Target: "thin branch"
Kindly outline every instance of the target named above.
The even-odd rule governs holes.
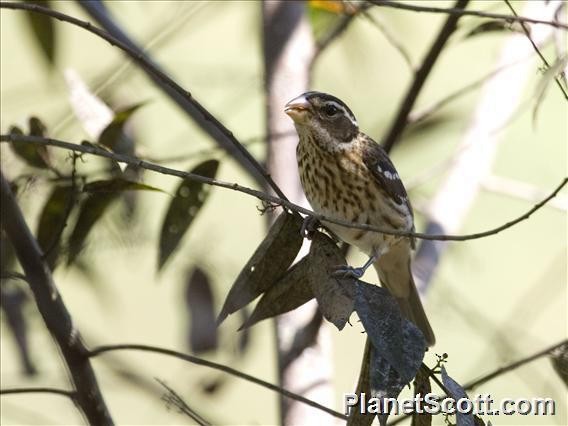
[[[488,80],[511,67],[516,65],[521,61],[516,61],[497,68],[485,74],[479,78],[467,84],[453,92],[447,95],[427,106],[419,110],[414,110],[409,113],[408,118],[408,124],[416,124],[424,120],[445,106],[462,96],[467,94],[476,89]]]
[[[156,353],[172,357],[209,368],[223,372],[274,391],[289,398],[306,404],[316,409],[321,410],[335,417],[345,420],[347,416],[299,395],[293,393],[276,385],[258,378],[239,371],[233,368],[197,357],[172,350],[152,346],[136,344],[119,344],[117,345],[105,345],[94,348],[89,353],[89,357],[95,357],[106,352],[124,350],[133,350]]]
[[[501,375],[506,373],[542,357],[550,354],[557,349],[568,343],[568,338],[552,346],[505,366],[499,368],[475,380],[469,382],[463,386],[464,391],[469,391]],[[388,423],[389,426],[393,426],[402,422],[413,414],[406,414]],[[450,394],[445,390],[446,396]]]
[[[86,417],[90,424],[112,425],[113,421],[98,385],[96,377],[80,335],[73,323],[71,316],[57,290],[48,267],[43,257],[39,246],[28,226],[4,175],[0,172],[0,181],[1,219],[2,227],[13,247],[20,264],[25,272],[26,280],[32,291],[39,311],[49,331],[58,345],[76,390],[76,396],[74,400]]]
[[[550,69],[550,65],[546,59],[540,51],[540,50],[532,38],[530,32],[530,30],[524,22],[521,22],[521,26],[523,31],[533,47],[535,51],[538,55],[544,64],[547,70]],[[564,96],[565,99],[568,100],[568,94],[564,88],[561,82],[559,77],[555,74],[554,78],[557,85]],[[510,0],[503,0],[516,18],[518,15],[509,1]]]
[[[184,400],[180,395],[171,388],[164,382],[158,379],[155,379],[168,393],[161,398],[166,402],[168,408],[172,406],[176,407],[180,412],[188,416],[200,426],[208,426],[212,425],[192,409]]]
[[[365,224],[355,223],[318,214],[309,209],[300,206],[284,199],[234,183],[222,181],[162,166],[127,155],[113,153],[92,145],[79,145],[54,139],[23,135],[0,135],[0,142],[29,143],[53,146],[65,149],[108,158],[124,163],[162,174],[174,176],[243,193],[269,203],[287,208],[291,211],[310,216],[321,222],[328,222],[351,228],[358,229],[403,237],[411,237],[426,240],[453,241],[464,241],[483,238],[499,233],[527,219],[553,199],[568,182],[568,178],[563,178],[559,185],[555,188],[553,192],[522,215],[493,229],[476,233],[462,235],[428,234],[388,229]]]
[[[352,12],[343,14],[339,19],[336,25],[335,25],[317,42],[314,53],[311,59],[310,66],[310,73],[314,64],[323,51],[327,48],[344,33],[359,14],[364,13],[371,5],[364,3],[355,8]]]
[[[22,3],[0,2],[0,8],[24,10],[48,16],[79,27],[98,36],[126,53],[131,59],[142,67],[154,79],[159,81],[198,112],[204,121],[211,124],[220,136],[214,140],[227,142],[224,146],[232,145],[234,154],[236,159],[244,158],[253,169],[253,174],[260,182],[264,179],[281,199],[287,198],[260,164],[241,144],[229,129],[224,126],[220,121],[203,106],[187,91],[162,71],[147,58],[142,51],[138,51],[131,45],[116,38],[105,31],[95,27],[89,22],[83,21],[63,13],[42,7],[32,3]]]
[[[41,387],[24,387],[20,388],[16,388],[0,389],[0,395],[28,394],[33,393],[55,394],[67,397],[74,401],[75,401],[77,396],[76,392],[57,388]]]
[[[414,72],[416,71],[410,54],[407,50],[402,43],[400,43],[383,22],[375,17],[366,10],[362,12],[365,18],[380,31],[383,36],[386,40],[400,55],[408,66],[411,71]]]
[[[513,22],[524,22],[528,23],[549,25],[558,28],[568,29],[568,25],[558,22],[535,19],[521,16],[515,16],[488,12],[473,10],[465,10],[458,8],[446,8],[432,7],[387,0],[366,0],[368,2],[378,6],[407,10],[418,12],[439,13],[460,16],[472,16],[502,20],[510,23]]]
[[[457,27],[457,22],[461,15],[455,14],[449,15],[425,57],[419,69],[415,72],[415,76],[412,83],[407,92],[387,135],[383,140],[383,147],[388,153],[400,137],[408,124],[408,117],[428,76],[430,74],[446,43]],[[464,10],[470,0],[457,0],[455,4],[457,10]]]
[[[477,379],[467,383],[463,386],[464,390],[471,390],[501,375],[516,369],[524,365],[542,357],[548,355],[556,349],[568,343],[568,339],[566,339],[554,345],[523,358],[508,365],[498,368],[492,372],[488,373]]]

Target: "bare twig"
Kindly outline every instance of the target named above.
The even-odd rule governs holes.
[[[173,406],[177,408],[180,412],[188,416],[200,426],[208,426],[212,424],[207,421],[190,407],[180,395],[171,388],[164,382],[158,379],[155,379],[162,387],[166,389],[167,393],[162,399],[165,401],[168,407]]]
[[[411,71],[415,72],[415,67],[413,63],[410,54],[403,44],[399,42],[396,38],[380,19],[378,19],[368,12],[365,9],[362,13],[368,21],[372,23],[381,33],[387,41],[400,55],[408,66]]]
[[[30,3],[0,2],[0,8],[24,10],[45,15],[79,27],[96,35],[125,52],[134,62],[138,64],[155,80],[159,81],[163,87],[168,89],[170,96],[175,93],[175,99],[183,99],[183,103],[195,110],[194,119],[199,114],[201,118],[198,122],[203,126],[207,123],[207,129],[216,141],[220,143],[233,154],[236,159],[249,170],[259,183],[266,182],[281,199],[287,198],[260,164],[241,144],[229,129],[228,129],[212,114],[193,97],[191,93],[183,88],[161,70],[146,57],[142,51],[138,50],[130,43],[122,41],[102,30],[93,26],[90,22],[83,21],[63,13]]]
[[[439,13],[460,16],[472,16],[502,20],[509,22],[522,22],[547,25],[559,28],[568,29],[568,25],[558,22],[535,19],[521,16],[514,16],[488,12],[473,10],[464,10],[460,8],[443,8],[420,5],[387,0],[366,0],[369,2],[377,6],[387,7],[418,12]]]
[[[77,396],[76,392],[57,388],[41,387],[23,387],[21,388],[16,388],[0,389],[0,395],[28,394],[33,393],[55,394],[67,397],[75,401]]]
[[[521,26],[525,34],[536,52],[544,64],[547,70],[550,68],[550,65],[546,59],[541,52],[537,45],[534,41],[531,36],[530,30],[524,22],[521,22]],[[562,84],[559,76],[555,75],[554,78],[556,83],[563,95],[566,100],[568,100],[568,94]],[[517,13],[509,1],[510,0],[504,0],[504,1],[515,17],[518,17]]]
[[[457,27],[457,22],[461,15],[455,14],[449,15],[425,57],[420,68],[416,71],[415,76],[401,104],[394,120],[386,136],[383,140],[383,147],[388,153],[400,137],[408,124],[408,117],[426,80],[433,68],[446,43]],[[454,7],[459,10],[464,10],[470,0],[457,0]]]
[[[39,311],[48,329],[57,343],[65,360],[76,390],[76,396],[74,400],[86,417],[90,424],[97,424],[112,425],[113,421],[111,417],[99,388],[95,375],[79,333],[73,324],[70,314],[57,291],[48,267],[42,257],[41,249],[29,229],[7,181],[0,172],[0,184],[1,214],[2,228],[7,235],[14,248],[17,257],[26,275],[26,279],[33,293]]]
[[[92,145],[79,145],[54,139],[44,138],[34,136],[6,134],[8,135],[0,135],[0,142],[29,143],[53,146],[65,149],[108,158],[124,163],[162,174],[174,176],[243,193],[264,201],[284,207],[292,211],[313,217],[321,222],[329,222],[351,228],[358,229],[403,237],[411,237],[426,240],[453,241],[464,241],[488,237],[503,231],[529,218],[534,213],[539,210],[558,194],[561,189],[568,183],[568,178],[563,178],[559,185],[545,198],[525,213],[517,218],[490,230],[464,235],[428,234],[387,229],[365,224],[355,223],[318,214],[309,209],[300,206],[284,199],[234,183],[222,181],[162,166],[130,156],[110,152]]]
[[[348,418],[343,414],[296,394],[271,383],[239,371],[233,368],[197,357],[179,352],[167,349],[152,346],[136,344],[119,344],[117,345],[105,345],[97,347],[91,350],[89,354],[90,357],[95,357],[106,352],[124,350],[133,350],[156,353],[180,359],[191,363],[227,373],[231,375],[266,388],[279,393],[287,397],[306,404],[316,409],[324,411],[333,416],[342,419]]]
[[[486,374],[479,378],[466,383],[463,387],[466,390],[471,390],[501,375],[511,371],[542,357],[548,355],[556,349],[568,343],[568,338],[558,343],[514,362],[510,364],[506,365]]]

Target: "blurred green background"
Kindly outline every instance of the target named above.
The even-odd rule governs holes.
[[[125,233],[119,203],[98,223],[80,260],[90,264],[89,273],[60,265],[53,276],[75,321],[88,344],[141,343],[187,351],[188,314],[184,299],[187,271],[199,264],[212,278],[217,311],[233,281],[265,234],[266,220],[257,212],[258,200],[216,187],[177,253],[159,276],[156,272],[157,240],[170,195],[140,192],[134,219]],[[449,353],[448,372],[462,384],[506,363],[559,341],[567,336],[566,210],[547,206],[525,222],[493,237],[449,245],[427,297],[426,308],[437,335],[437,346],[425,356],[428,366],[435,362],[434,353]],[[50,70],[32,34],[24,12],[1,9],[1,129],[4,134],[11,124],[24,124],[32,114],[46,122],[51,137],[76,142],[88,138],[70,108],[62,71],[72,67],[94,91],[105,81],[100,96],[119,105],[148,101],[130,120],[139,155],[160,158],[196,153],[215,145],[115,48],[84,30],[57,22],[56,66]],[[264,134],[264,121],[260,2],[117,2],[106,2],[119,23],[142,44],[167,71],[243,141]],[[154,376],[166,382],[214,424],[274,424],[278,421],[277,394],[251,384],[163,356],[123,351],[95,359],[94,365],[110,411],[118,424],[183,424],[190,420],[164,405],[158,392],[119,376],[111,365],[119,361],[152,383]],[[378,140],[385,131],[412,77],[400,55],[368,20],[361,18],[319,58],[312,88],[333,93],[351,106],[363,130]],[[521,110],[504,130],[492,173],[534,185],[548,194],[566,174],[567,108],[561,93],[551,85],[533,126],[531,106]],[[417,104],[423,107],[491,71],[507,33],[490,33],[467,39],[463,36],[480,21],[465,17],[429,78]],[[433,126],[409,134],[391,155],[404,181],[409,181],[434,164],[450,156],[471,119],[480,92],[474,91],[441,110]],[[495,424],[567,424],[566,388],[545,357],[482,386],[472,394],[489,393],[495,398],[550,397],[557,401],[557,415],[546,417],[483,417]],[[36,377],[23,376],[13,340],[2,315],[1,386],[69,386],[59,355],[32,302],[26,306],[31,354],[39,372]],[[249,346],[244,353],[238,351],[237,314],[221,326],[221,348],[209,358],[275,383],[274,341],[269,321],[252,328]],[[2,396],[0,421],[4,424],[80,424],[79,413],[67,399],[49,395]],[[373,7],[370,12],[382,20],[418,64],[445,17]],[[364,341],[359,322],[333,335],[335,409],[342,412],[342,395],[354,388]],[[482,190],[460,232],[467,233],[490,229],[524,213],[534,203]],[[255,185],[232,160],[217,150],[205,156],[195,156],[171,166],[185,170],[208,157],[222,160],[217,178],[250,186]],[[31,228],[35,230],[38,210],[47,195],[47,185],[39,179],[19,196]],[[417,208],[417,229],[425,222],[420,208],[434,195],[443,176],[442,172],[409,192]],[[6,144],[1,144],[2,171],[11,179],[25,169]],[[146,171],[143,182],[173,193],[179,181]],[[82,9],[72,2],[52,2],[53,8],[87,20]],[[469,8],[507,13],[502,2],[473,2]],[[523,97],[529,102],[542,74],[535,58],[534,73]],[[203,386],[222,377],[222,385],[215,393],[206,393]],[[264,143],[249,146],[257,158],[264,159]],[[353,253],[349,262],[360,264],[364,257]],[[121,66],[128,68],[115,79],[111,78]],[[65,161],[67,153],[57,153],[58,161]],[[161,38],[155,48],[150,44],[159,34]],[[553,57],[553,48],[545,48],[544,53]],[[441,7],[451,2],[429,2]],[[514,2],[520,12],[524,2]]]

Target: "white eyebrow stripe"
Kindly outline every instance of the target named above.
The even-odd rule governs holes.
[[[326,100],[326,104],[330,104],[341,110],[350,120],[352,124],[358,127],[358,125],[357,121],[353,115],[346,110],[344,106],[332,100],[328,100],[327,102]]]

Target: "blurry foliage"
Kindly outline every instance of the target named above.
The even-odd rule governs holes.
[[[36,41],[49,65],[53,66],[55,61],[56,51],[56,39],[55,20],[47,16],[36,13],[26,12],[26,16],[31,29]],[[38,5],[47,8],[51,8],[51,0],[26,0],[26,2]]]
[[[208,197],[211,187],[192,180],[183,180],[179,185],[176,191],[175,196],[168,208],[162,224],[160,235],[159,250],[158,269],[162,269],[168,259],[177,248],[180,242],[194,220],[197,216]],[[210,178],[215,178],[219,164],[218,160],[207,160],[191,169],[190,173]]]

